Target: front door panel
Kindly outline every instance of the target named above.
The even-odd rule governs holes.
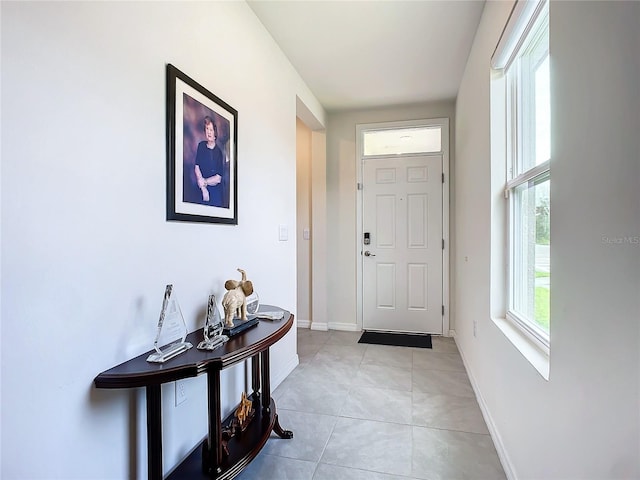
[[[363,246],[363,326],[365,330],[374,330],[442,334],[442,156],[438,154],[398,158],[368,159],[364,161],[363,178],[363,232],[369,232],[370,243]]]

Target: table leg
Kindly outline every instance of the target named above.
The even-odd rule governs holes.
[[[270,412],[271,393],[270,390],[270,371],[269,350],[268,348],[260,353],[261,372],[262,390],[261,400],[263,412]]]
[[[207,370],[208,406],[208,418],[209,422],[208,429],[208,444],[209,448],[208,455],[208,461],[203,460],[204,464],[210,466],[211,471],[217,474],[221,472],[222,456],[223,449],[222,444],[222,440],[220,386],[220,371],[216,369]]]
[[[251,357],[252,371],[252,387],[255,398],[259,398],[259,393],[261,385],[260,380],[260,356],[261,355],[257,354]]]
[[[261,372],[262,382],[262,399],[261,397],[263,412],[270,413],[271,396],[270,387],[270,375],[269,352],[268,348],[260,353],[262,366]],[[277,435],[284,439],[289,439],[293,438],[293,431],[283,429],[279,423],[279,419],[274,407],[275,420],[273,430]]]
[[[293,438],[293,432],[289,430],[286,430],[281,427],[279,423],[279,418],[277,414],[275,416],[275,421],[273,431],[279,436],[284,439],[289,439]]]
[[[162,459],[162,426],[161,385],[148,385],[146,388],[147,424],[148,476],[149,480],[162,480],[163,476]]]

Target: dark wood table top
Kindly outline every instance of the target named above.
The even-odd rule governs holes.
[[[203,328],[190,332],[185,341],[192,343],[193,347],[185,352],[163,363],[154,363],[145,360],[152,351],[147,352],[99,374],[94,381],[96,388],[130,388],[156,385],[189,377],[194,377],[211,369],[221,370],[255,355],[267,349],[279,340],[289,331],[293,324],[294,316],[286,310],[283,319],[278,321],[260,320],[257,325],[230,338],[228,342],[212,351],[203,351],[196,348],[203,339]],[[283,310],[278,307],[266,305],[261,305],[259,311]]]

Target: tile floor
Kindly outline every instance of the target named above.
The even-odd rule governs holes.
[[[242,480],[371,480],[416,479],[440,480],[457,479],[506,479],[454,341],[448,338],[433,337],[433,350],[358,344],[360,333],[335,331],[325,332],[298,329],[298,350],[300,364],[273,393],[282,427],[294,431],[294,438],[288,441],[272,435],[260,454],[238,478]]]

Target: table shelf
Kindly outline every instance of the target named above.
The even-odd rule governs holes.
[[[229,456],[225,456],[218,472],[212,472],[208,474],[204,472],[203,452],[206,451],[207,441],[206,437],[179,466],[168,476],[166,480],[194,480],[205,479],[225,480],[232,479],[237,475],[255,458],[269,438],[278,421],[275,403],[271,398],[269,411],[263,411],[259,405],[259,399],[254,399],[254,406],[256,412],[255,416],[244,432],[231,438],[228,443]],[[233,413],[222,423],[227,427],[233,418]]]

